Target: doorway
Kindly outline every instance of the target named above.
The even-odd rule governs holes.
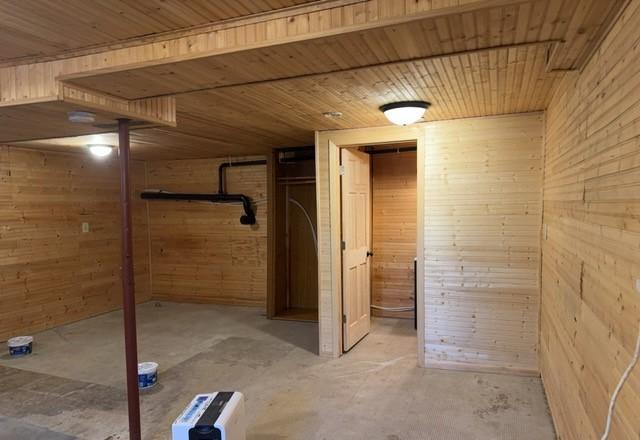
[[[274,319],[314,322],[318,322],[318,268],[316,231],[317,227],[314,147],[302,147],[300,148],[278,149],[273,152],[269,176],[271,187],[272,208],[271,212],[272,238],[271,242],[272,250],[271,258],[273,267],[269,274],[273,281],[273,287],[268,289],[267,314],[269,318]]]
[[[416,343],[417,361],[420,366],[425,366],[425,329],[424,276],[425,272],[424,255],[424,214],[425,196],[424,187],[425,165],[425,126],[421,124],[410,126],[387,126],[381,127],[324,131],[316,132],[315,152],[316,164],[316,172],[318,260],[319,334],[319,352],[321,356],[338,357],[343,355],[343,326],[341,224],[341,195],[340,150],[344,148],[360,148],[372,145],[394,145],[409,143],[416,146],[417,161],[416,166],[417,183],[416,192],[416,249],[417,263],[416,267],[417,333]]]
[[[343,353],[349,351],[370,332],[372,319],[410,319],[413,328],[417,329],[416,301],[417,269],[417,149],[416,142],[406,142],[394,145],[384,144],[340,148],[341,234],[342,266]]]

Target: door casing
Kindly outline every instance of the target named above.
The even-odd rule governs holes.
[[[316,132],[316,173],[317,179],[319,278],[319,353],[325,356],[338,357],[343,354],[342,327],[342,265],[341,258],[340,149],[373,145],[415,142],[417,149],[417,231],[416,244],[417,268],[417,340],[418,364],[424,367],[425,329],[424,276],[424,192],[425,157],[424,144],[425,124],[419,124],[405,127],[396,126]],[[322,212],[328,208],[329,216]]]

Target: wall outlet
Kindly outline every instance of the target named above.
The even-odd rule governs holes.
[[[83,222],[81,226],[82,232],[82,233],[86,233],[90,232],[90,226],[88,222]]]
[[[635,281],[635,288],[637,293],[640,294],[640,278],[637,278]]]

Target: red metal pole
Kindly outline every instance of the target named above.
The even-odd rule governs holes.
[[[130,145],[129,132],[129,119],[118,119],[120,179],[121,221],[122,265],[121,274],[122,281],[126,366],[129,426],[130,440],[141,440],[140,406],[138,384],[138,371],[135,299],[131,215],[129,166]]]

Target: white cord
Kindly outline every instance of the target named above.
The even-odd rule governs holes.
[[[315,229],[313,225],[313,223],[310,216],[307,211],[301,203],[296,200],[292,198],[289,198],[289,202],[290,202],[299,207],[303,212],[307,220],[310,227],[314,243],[315,250],[317,255],[318,250],[317,247],[317,238]]]
[[[400,312],[405,311],[413,311],[414,307],[413,306],[401,307],[386,307],[375,305],[370,305],[371,308],[386,311]]]
[[[607,440],[609,436],[611,430],[612,420],[617,398],[620,391],[622,387],[630,375],[630,374],[637,363],[640,357],[640,326],[634,355],[630,363],[624,372],[613,393],[609,406],[605,430],[600,440]]]

